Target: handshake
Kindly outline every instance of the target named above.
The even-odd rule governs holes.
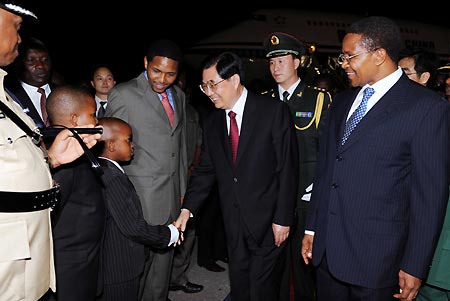
[[[177,242],[173,244],[174,246],[181,245],[181,244],[184,239],[184,233],[186,229],[187,225],[188,222],[191,216],[191,215],[190,211],[186,209],[182,209],[180,214],[176,221],[173,222],[170,226],[171,226],[175,227],[178,231],[179,235],[179,237]]]

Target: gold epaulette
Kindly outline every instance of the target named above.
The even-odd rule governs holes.
[[[308,86],[310,85],[306,86],[311,89],[317,90],[321,92],[326,92],[326,90],[322,88],[315,86]]]
[[[319,93],[317,94],[316,105],[314,115],[309,124],[304,127],[298,127],[296,124],[295,127],[296,129],[302,131],[308,129],[314,122],[317,130],[318,129],[321,117],[322,109],[324,101],[324,93]]]

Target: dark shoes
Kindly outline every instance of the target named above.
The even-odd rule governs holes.
[[[184,285],[170,285],[169,288],[170,291],[176,291],[181,290],[186,293],[197,293],[203,290],[203,285],[196,284],[194,283],[188,282]]]
[[[216,263],[217,262],[212,261],[204,265],[200,265],[203,267],[212,272],[221,272],[225,271],[225,268],[224,268]]]

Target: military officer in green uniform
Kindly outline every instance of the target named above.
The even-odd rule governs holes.
[[[450,226],[450,200],[449,198],[444,223],[431,265],[429,273],[421,288],[420,289],[416,299],[418,301],[446,301],[450,300]]]
[[[330,94],[319,88],[309,86],[298,76],[298,69],[301,64],[301,57],[307,51],[301,41],[289,34],[280,32],[275,32],[268,35],[264,42],[265,53],[268,60],[271,74],[277,84],[275,88],[265,92],[275,99],[279,99],[286,102],[289,106],[294,119],[299,149],[299,187],[296,211],[297,222],[290,234],[289,246],[287,254],[286,266],[280,293],[280,301],[289,300],[289,276],[292,270],[295,299],[304,301],[315,300],[314,268],[305,265],[301,257],[301,243],[304,232],[304,223],[313,186],[313,179],[317,158],[318,144],[321,125],[332,99]]]

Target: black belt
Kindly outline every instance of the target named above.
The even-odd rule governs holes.
[[[49,208],[54,208],[58,199],[60,191],[59,185],[57,185],[52,188],[48,190],[37,192],[0,192],[0,212],[8,213],[17,212],[30,212],[42,210]]]

